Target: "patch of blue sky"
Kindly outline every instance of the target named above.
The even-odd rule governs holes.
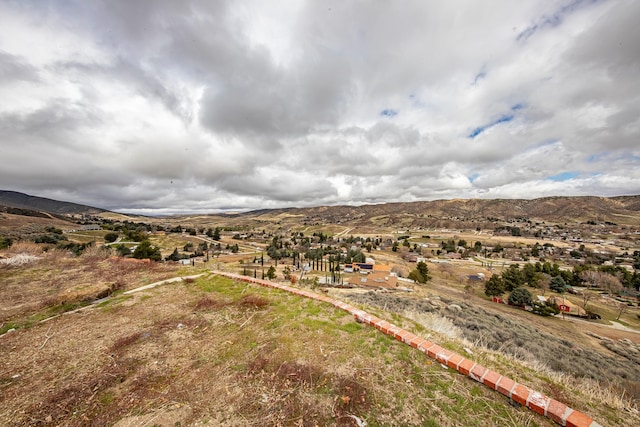
[[[538,19],[537,23],[535,23],[526,28],[517,35],[515,40],[526,40],[539,31],[545,28],[554,28],[562,24],[565,18],[565,17],[579,9],[586,6],[604,1],[605,0],[573,0],[558,8],[549,15],[543,15]]]
[[[484,69],[478,73],[475,77],[473,82],[472,85],[477,85],[479,81],[483,79],[487,76],[487,73]]]
[[[545,179],[553,181],[558,182],[566,181],[577,177],[579,174],[578,172],[568,171],[569,172],[564,172],[554,175],[548,177]]]
[[[609,154],[608,152],[603,152],[601,153],[593,154],[587,157],[587,162],[592,163],[593,163],[597,162],[601,160]]]
[[[516,103],[518,104],[514,104],[511,108],[512,111],[516,111],[521,110],[525,108],[525,105],[522,103]]]
[[[509,122],[513,120],[515,116],[512,114],[506,114],[501,116],[495,120],[485,125],[474,128],[468,136],[468,137],[472,139],[476,137],[488,129],[499,124]]]
[[[496,125],[498,124],[512,121],[515,116],[511,114],[507,114],[509,115],[504,115],[497,119],[492,125]]]
[[[380,114],[381,116],[389,118],[392,118],[398,115],[398,111],[393,109],[385,109],[380,112]]]
[[[481,175],[478,173],[473,173],[467,177],[470,182],[472,183]]]

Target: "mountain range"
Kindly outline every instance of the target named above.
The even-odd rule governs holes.
[[[284,220],[304,222],[308,224],[323,223],[362,225],[396,225],[415,227],[447,227],[455,223],[459,226],[485,225],[497,220],[502,221],[597,222],[607,222],[623,225],[640,226],[640,194],[630,196],[606,197],[584,196],[548,197],[532,199],[458,199],[352,206],[348,205],[256,210],[240,214],[219,214],[210,216],[232,217],[248,220],[274,219],[279,217]],[[0,191],[0,206],[61,215],[97,215],[110,212],[104,209],[29,195],[13,191]]]

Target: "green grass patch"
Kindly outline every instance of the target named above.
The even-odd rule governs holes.
[[[338,326],[339,329],[348,333],[354,333],[358,332],[362,330],[362,326],[359,323],[354,322],[343,324]]]
[[[15,323],[10,322],[3,324],[0,328],[0,335],[1,335],[12,329],[18,329],[19,327],[19,325]]]
[[[120,295],[113,297],[109,298],[97,304],[96,307],[103,309],[109,308],[121,303],[134,297],[131,295]],[[143,295],[140,300],[151,298],[151,296],[147,295]]]

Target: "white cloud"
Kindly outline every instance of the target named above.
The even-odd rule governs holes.
[[[0,177],[3,188],[115,209],[150,213],[373,202],[460,197],[529,197],[562,194],[618,195],[640,192],[639,169],[640,97],[637,93],[640,58],[636,45],[638,1],[491,1],[412,1],[399,3],[311,2],[149,2],[124,1],[0,3],[4,24],[0,30],[0,155],[3,161]]]

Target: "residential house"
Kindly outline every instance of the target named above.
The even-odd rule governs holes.
[[[357,276],[349,278],[349,284],[357,286],[391,289],[397,288],[398,278],[386,272],[381,271],[379,272],[373,272],[365,276]]]
[[[89,224],[85,225],[81,225],[80,228],[81,230],[86,231],[97,231],[102,229],[102,227],[100,225],[96,224]]]
[[[353,263],[349,264],[344,264],[343,268],[346,273],[360,272],[364,274],[370,273],[374,271],[390,271],[390,267],[386,265],[367,263]]]
[[[584,316],[586,313],[584,309],[576,305],[567,299],[562,296],[553,296],[548,299],[558,307],[560,311],[571,314],[580,316]]]

